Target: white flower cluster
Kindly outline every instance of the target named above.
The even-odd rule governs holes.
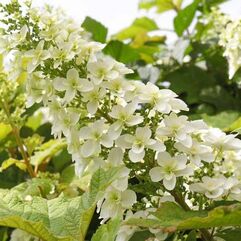
[[[106,220],[131,208],[137,201],[136,193],[128,188],[129,175],[145,175],[151,182],[160,182],[160,189],[167,191],[171,194],[174,189],[184,183],[187,192],[196,192],[208,199],[228,198],[241,201],[241,141],[232,134],[228,135],[218,129],[210,128],[201,120],[191,121],[184,115],[177,115],[181,111],[188,111],[187,106],[175,93],[167,89],[160,89],[155,85],[151,83],[144,84],[139,81],[126,79],[125,75],[133,72],[124,65],[101,53],[101,44],[89,40],[88,35],[74,22],[63,18],[53,11],[39,11],[32,9],[31,15],[40,27],[40,40],[36,47],[27,51],[17,50],[13,48],[4,48],[5,54],[14,51],[16,61],[24,62],[18,69],[14,69],[15,73],[26,71],[28,75],[27,86],[28,106],[42,102],[49,110],[49,116],[52,123],[52,132],[56,137],[65,136],[68,144],[68,150],[71,154],[76,167],[76,174],[80,176],[84,172],[94,172],[98,167],[107,168],[118,166],[122,167],[120,175],[107,190],[98,205],[100,212],[100,217]],[[14,35],[24,40],[26,26]],[[13,39],[13,36],[3,36],[4,40]],[[11,40],[12,47],[17,45]],[[235,29],[235,33],[240,30]]]
[[[241,49],[240,45],[241,41],[240,39],[241,33],[241,24],[240,20],[236,20],[234,21],[230,21],[223,30],[220,36],[220,39],[219,44],[224,47],[225,51],[224,52],[224,56],[228,58],[227,59],[229,64],[229,78],[231,79],[234,75],[241,65]]]

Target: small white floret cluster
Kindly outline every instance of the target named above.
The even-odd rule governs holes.
[[[228,62],[229,66],[229,78],[231,79],[234,75],[236,71],[240,68],[241,64],[241,49],[240,45],[241,41],[240,39],[241,33],[241,24],[240,20],[236,20],[234,21],[230,21],[223,30],[220,36],[220,40],[219,44],[224,47],[224,56],[227,57]]]
[[[128,183],[130,177],[143,176],[153,182],[159,182],[160,189],[172,195],[174,189],[181,187],[186,189],[186,193],[195,193],[209,199],[220,199],[224,198],[241,201],[241,141],[233,134],[227,135],[219,129],[209,127],[201,120],[190,121],[187,116],[178,114],[182,111],[188,111],[186,104],[172,91],[168,89],[160,89],[150,82],[145,84],[137,80],[129,80],[125,76],[133,71],[100,51],[103,46],[96,42],[91,41],[88,34],[77,24],[54,11],[31,9],[32,21],[36,21],[40,29],[39,35],[40,39],[35,48],[24,51],[17,47],[25,38],[28,30],[25,26],[12,36],[6,35],[2,37],[1,52],[7,55],[11,53],[15,56],[12,72],[14,77],[23,72],[27,73],[27,86],[28,108],[35,103],[42,103],[49,109],[49,117],[52,123],[52,134],[56,137],[65,137],[76,168],[76,173],[79,177],[86,172],[93,172],[100,167],[105,169],[113,167],[121,167],[120,176],[107,189],[98,205],[100,216],[104,221],[129,209],[137,202],[137,194],[129,188]],[[224,39],[233,39],[226,51],[226,55],[238,56],[240,29],[233,23],[227,30]],[[232,59],[232,66],[240,62]]]

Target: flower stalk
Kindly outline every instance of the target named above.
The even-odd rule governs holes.
[[[26,166],[29,174],[32,178],[36,176],[36,174],[33,169],[30,163],[30,162],[29,158],[24,148],[24,145],[22,140],[20,136],[19,130],[11,119],[11,115],[7,104],[5,101],[1,100],[1,104],[4,111],[8,119],[9,123],[11,126],[13,135],[14,135],[16,141],[19,148],[19,150]]]

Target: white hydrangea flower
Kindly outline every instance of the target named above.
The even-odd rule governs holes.
[[[51,80],[46,78],[41,71],[36,71],[31,74],[30,77],[27,82],[26,87],[27,90],[29,94],[27,101],[27,107],[29,107],[33,105],[35,103],[40,103],[42,100],[45,104],[50,97],[51,97],[54,92],[53,86],[52,85]]]
[[[177,96],[174,92],[168,89],[161,89],[161,90],[155,85],[149,82],[148,82],[146,86],[145,87],[142,91],[143,91],[139,98],[140,98],[143,103],[148,103],[152,105],[153,109],[161,113],[168,114],[174,109],[171,107],[175,107],[175,111],[179,112],[181,110],[188,110],[186,105],[183,101],[179,100],[176,101],[175,99]]]
[[[145,154],[145,148],[148,148],[154,150],[158,152],[162,152],[166,149],[164,144],[151,138],[152,133],[149,127],[145,126],[147,127],[138,127],[135,132],[135,135],[126,134],[119,137],[116,142],[116,145],[123,148],[130,149],[129,152],[129,157],[132,162],[139,162],[144,158]]]
[[[188,154],[189,158],[192,163],[198,167],[202,166],[201,160],[202,161],[206,162],[210,162],[214,161],[215,157],[213,150],[210,146],[208,146],[203,143],[201,143],[194,139],[193,141],[192,139],[192,146],[188,148],[186,146],[179,142],[177,143],[175,143],[175,148],[176,148],[180,151],[185,153]]]
[[[103,49],[104,45],[100,43],[91,41],[87,41],[83,39],[81,39],[80,42],[81,50],[76,59],[76,64],[81,65],[85,60],[89,58],[92,59],[92,58],[95,59],[95,58],[91,56],[93,56],[97,53]]]
[[[50,55],[49,51],[44,49],[44,40],[43,40],[39,42],[36,48],[37,49],[30,50],[25,53],[25,57],[26,56],[32,59],[29,61],[27,69],[29,73],[31,73],[35,70],[38,65],[42,63],[42,62],[50,57]]]
[[[241,185],[240,180],[234,177],[229,177],[228,179],[227,177],[224,183],[224,192],[225,197],[227,195],[229,200],[236,200],[240,202],[241,200]]]
[[[87,67],[87,69],[89,73],[88,77],[97,85],[101,83],[104,80],[111,80],[115,79],[120,76],[119,75],[118,69],[115,69],[114,67],[116,62],[115,61],[115,60],[108,56],[104,56],[100,55],[100,57],[98,56],[96,61],[92,62],[88,62]]]
[[[82,94],[84,103],[85,102],[87,102],[87,110],[88,110],[90,114],[94,115],[96,112],[99,106],[99,101],[105,97],[106,91],[104,88],[98,86],[94,86],[94,88],[90,91],[83,93]]]
[[[169,190],[173,190],[176,184],[176,178],[182,176],[187,176],[192,174],[193,170],[189,167],[187,165],[187,157],[183,154],[171,157],[171,155],[167,152],[162,152],[164,153],[159,153],[157,158],[157,162],[159,166],[152,168],[149,173],[152,181],[154,182],[158,182],[162,180],[163,180],[163,184],[166,189]]]
[[[162,139],[163,136],[173,137],[179,142],[185,146],[189,148],[191,147],[192,143],[192,138],[190,134],[194,131],[193,127],[189,124],[187,116],[178,116],[174,113],[172,113],[168,116],[165,116],[165,117],[158,128],[156,132],[157,137],[161,139]]]
[[[88,80],[83,78],[79,78],[79,74],[77,70],[73,68],[67,71],[66,79],[58,77],[54,79],[53,84],[55,89],[59,91],[65,91],[64,101],[69,102],[76,96],[77,91],[82,92],[87,92],[92,90],[93,89],[93,85]]]
[[[67,138],[70,134],[70,131],[72,127],[76,125],[78,123],[80,116],[80,114],[76,109],[70,108],[63,110],[59,113],[59,116],[56,116],[53,121],[52,132],[52,134],[58,133],[56,134],[63,133]]]
[[[24,41],[28,32],[28,29],[26,25],[24,25],[20,30],[19,32],[15,33],[11,36],[12,40],[13,41],[17,43],[15,44],[18,44]]]
[[[103,219],[102,223],[109,219],[111,217],[117,216],[123,213],[123,211],[127,209],[131,209],[132,205],[136,202],[137,198],[135,192],[131,190],[128,189],[124,191],[120,191],[112,187],[111,187],[104,193],[104,198],[97,203],[98,212],[100,212],[100,218],[104,218]]]
[[[117,126],[121,127],[122,125],[133,126],[137,125],[143,122],[143,117],[137,114],[134,114],[137,108],[137,103],[133,102],[132,102],[124,106],[118,105],[114,106],[109,114],[112,118],[117,119],[117,121],[115,122]]]
[[[205,175],[202,179],[202,182],[196,183],[190,185],[190,190],[194,192],[197,192],[202,193],[208,198],[212,199],[216,199],[222,196],[224,192],[224,187],[225,179],[222,177],[216,177],[218,178],[213,177],[213,178],[206,176]]]
[[[236,135],[232,134],[227,135],[219,129],[217,128],[210,128],[208,132],[207,133],[203,135],[203,139],[204,139],[206,143],[214,148],[218,149],[220,152],[224,151],[235,150],[239,150],[241,146],[241,140],[237,138],[236,137],[235,139]]]
[[[82,140],[87,140],[83,145],[81,149],[84,156],[89,156],[93,154],[96,150],[100,150],[102,145],[105,147],[109,148],[113,146],[113,140],[112,136],[108,134],[108,126],[109,125],[105,124],[105,120],[101,119],[86,126],[81,128],[79,134],[80,138],[84,139]],[[84,148],[87,148],[88,150],[84,150]],[[89,149],[88,146],[89,148],[91,144],[91,148]]]
[[[49,51],[51,52],[51,56],[54,60],[54,66],[52,66],[56,69],[63,63],[69,61],[75,56],[75,52],[72,51],[73,45],[73,43],[71,42],[65,42],[61,41],[58,43],[58,47],[51,48]]]

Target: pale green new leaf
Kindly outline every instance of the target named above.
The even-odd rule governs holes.
[[[0,123],[0,140],[2,140],[10,133],[12,129],[10,125],[2,123]]]
[[[54,139],[56,140],[51,140],[41,145],[31,158],[31,164],[35,166],[41,165],[40,164],[44,161],[45,161],[49,158],[53,157],[56,153],[66,147],[66,141],[65,143],[64,139]]]
[[[156,10],[158,13],[162,13],[171,10],[176,9],[180,9],[182,2],[182,0],[141,0],[139,4],[139,8],[148,10],[152,8],[156,8]]]
[[[27,168],[25,163],[24,162],[13,158],[10,158],[2,162],[0,169],[0,173],[1,172],[5,170],[14,165],[18,167],[20,169],[24,171],[26,171],[26,167]]]
[[[105,188],[115,179],[118,174],[119,168],[114,168],[107,171],[99,170],[93,175],[90,186],[90,190],[79,197],[71,198],[67,198],[61,195],[57,198],[50,200],[45,199],[41,197],[35,196],[25,198],[16,190],[0,190],[0,226],[6,226],[14,228],[18,228],[30,233],[44,241],[76,241],[74,240],[84,241],[85,236],[97,202]]]
[[[147,17],[140,17],[142,18],[137,18],[130,26],[122,30],[114,36],[115,38],[119,40],[123,40],[131,38],[135,38],[137,35],[160,29],[159,28],[155,22],[155,21]]]

